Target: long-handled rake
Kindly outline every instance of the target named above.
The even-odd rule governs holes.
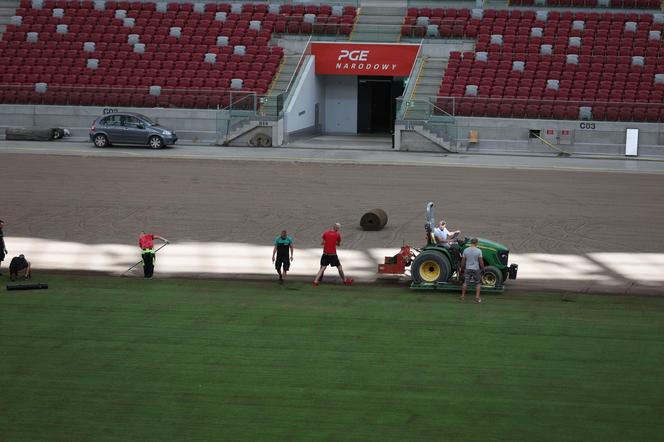
[[[144,261],[140,260],[122,273],[121,276],[125,276],[126,274],[127,273]],[[154,251],[155,256],[157,252],[166,246],[170,244],[170,242],[167,242],[163,244],[158,248]]]

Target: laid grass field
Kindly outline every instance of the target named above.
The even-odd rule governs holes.
[[[289,284],[178,280],[151,280],[98,277],[51,276],[38,278],[52,287],[45,291],[0,292],[0,440],[124,441],[393,440],[512,440],[660,440],[664,430],[664,299],[576,295],[509,293],[485,296],[485,304],[461,303],[455,295],[411,292],[404,288],[385,287]]]

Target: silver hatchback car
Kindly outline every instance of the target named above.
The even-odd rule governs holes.
[[[90,130],[89,136],[95,146],[101,148],[116,144],[149,146],[154,149],[159,149],[169,145],[173,145],[177,141],[177,137],[174,131],[161,126],[142,114],[127,112],[121,113],[114,113],[102,116],[95,119]]]

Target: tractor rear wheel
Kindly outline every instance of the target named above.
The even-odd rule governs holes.
[[[486,287],[492,287],[490,288],[498,287],[503,285],[503,276],[501,271],[497,268],[493,266],[486,266],[483,271],[481,277],[482,285]]]
[[[451,266],[447,257],[440,253],[431,251],[421,253],[416,257],[411,266],[411,275],[414,283],[433,283],[446,282],[451,275]]]

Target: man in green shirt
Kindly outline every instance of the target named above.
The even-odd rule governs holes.
[[[293,259],[293,241],[291,237],[287,235],[287,230],[282,230],[281,234],[275,238],[275,240],[272,257],[272,261],[275,265],[276,270],[279,276],[279,281],[283,284],[290,267],[290,263]]]

